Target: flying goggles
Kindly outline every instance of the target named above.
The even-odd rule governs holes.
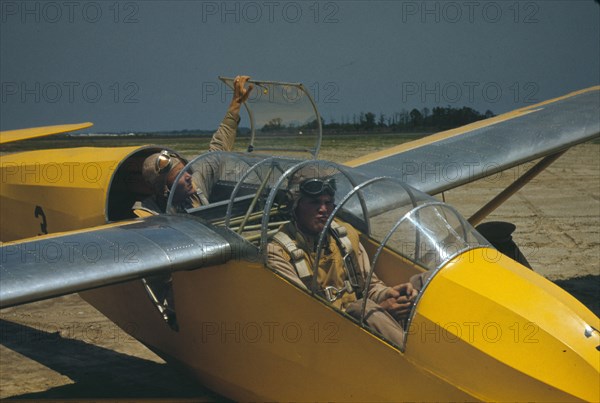
[[[170,152],[166,150],[162,150],[155,162],[155,171],[159,174],[166,174],[179,162],[181,162],[181,158],[177,154]]]
[[[301,192],[307,195],[312,196],[318,196],[324,193],[327,193],[333,196],[337,190],[336,186],[336,182],[334,178],[324,179],[326,180],[320,179],[315,178],[313,179],[309,179],[301,183],[299,188]]]

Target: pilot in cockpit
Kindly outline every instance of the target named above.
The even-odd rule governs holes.
[[[186,164],[186,160],[176,153],[164,150],[147,157],[143,163],[142,174],[144,181],[152,188],[153,194],[142,201],[136,202],[132,207],[133,212],[140,217],[165,213],[170,192],[174,187],[176,192],[173,196],[173,204],[178,211],[207,204],[210,193],[210,185],[204,176],[210,176],[211,166],[207,167],[206,172],[195,173],[198,178],[193,179],[191,174],[187,172],[182,175],[175,187],[173,182]],[[235,141],[241,105],[247,100],[253,87],[250,83],[246,89],[246,84],[250,77],[246,76],[237,76],[234,81],[234,93],[226,114],[218,129],[213,135],[209,147],[209,151],[231,151]]]
[[[186,172],[180,176],[177,183],[174,183],[178,175],[188,162],[179,155],[166,150],[147,156],[143,164],[142,171],[143,180],[152,188],[152,195],[141,201],[136,202],[132,207],[134,214],[141,217],[165,213],[170,192],[173,190],[173,205],[176,210],[183,211],[187,208],[196,207],[207,204],[212,185],[210,181],[218,167],[207,160],[206,165],[196,172]],[[218,129],[213,135],[209,147],[209,151],[232,151],[237,132],[237,126],[240,120],[239,113],[241,106],[248,98],[253,85],[246,86],[249,76],[237,76],[234,80],[234,94],[225,116]],[[165,320],[173,329],[177,329],[177,325],[171,275],[167,274],[142,279],[143,284],[151,300],[155,305]]]
[[[386,286],[374,273],[366,295],[362,295],[365,282],[370,269],[369,257],[360,242],[358,232],[349,224],[335,219],[332,224],[319,259],[317,281],[320,295],[333,305],[357,319],[360,319],[364,298],[366,298],[365,322],[372,329],[399,346],[403,344],[404,330],[400,323],[407,319],[418,293],[411,283],[400,284],[392,287]],[[290,179],[288,187],[291,206],[290,215],[290,222],[274,235],[267,247],[268,266],[275,270],[300,287],[306,289],[311,288],[318,238],[334,208],[334,200],[336,189],[335,179],[330,176],[314,176],[301,170]]]

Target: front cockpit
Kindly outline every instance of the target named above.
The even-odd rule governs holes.
[[[358,170],[327,161],[296,159],[248,154],[214,152],[204,154],[192,160],[179,175],[193,177],[195,194],[207,199],[209,204],[183,208],[184,204],[175,202],[175,195],[181,192],[174,188],[169,198],[167,212],[191,214],[215,226],[227,228],[255,247],[268,268],[267,246],[282,227],[294,220],[293,191],[298,175],[330,178],[335,181],[334,207],[316,241],[316,258],[311,269],[315,277],[306,291],[318,298],[324,298],[316,279],[321,251],[325,250],[332,227],[338,222],[356,229],[360,235],[360,242],[368,254],[370,270],[365,280],[363,295],[367,295],[373,273],[389,286],[407,282],[415,274],[429,272],[433,275],[451,260],[469,250],[490,246],[455,209],[395,179],[384,177],[367,177]]]
[[[307,160],[232,153],[214,152],[201,155],[188,163],[176,181],[187,173],[193,177],[195,193],[207,198],[209,204],[184,209],[173,198],[178,193],[176,184],[168,200],[167,212],[193,214],[213,224],[224,226],[248,239],[262,250],[265,242],[277,227],[288,220],[290,215],[289,207],[290,179],[300,170],[333,178],[336,184],[335,209],[327,225],[338,218],[352,225],[365,236],[393,250],[426,270],[436,270],[457,255],[473,247],[488,246],[488,242],[452,207],[395,179],[386,177],[367,177],[358,170],[328,161]]]

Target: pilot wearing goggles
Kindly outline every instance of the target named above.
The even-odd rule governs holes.
[[[166,150],[147,156],[142,167],[142,176],[147,185],[152,189],[152,195],[141,201],[136,202],[132,207],[134,214],[139,217],[165,213],[169,196],[173,189],[173,206],[179,211],[198,206],[208,204],[208,199],[212,185],[210,181],[218,167],[208,162],[201,172],[194,172],[194,179],[191,172],[185,172],[179,177],[178,182],[174,183],[179,174],[188,162],[176,153]],[[235,141],[239,119],[239,113],[241,106],[248,98],[253,85],[246,86],[249,76],[237,76],[234,80],[234,94],[226,114],[218,129],[213,135],[209,147],[209,151],[231,151]],[[141,280],[149,296],[167,323],[174,329],[178,328],[176,317],[171,275],[159,275]]]
[[[176,153],[166,150],[147,156],[143,164],[142,173],[143,180],[151,187],[153,194],[147,198],[134,204],[132,210],[139,217],[155,214],[165,213],[167,201],[171,190],[175,189],[176,194],[173,195],[173,205],[179,210],[208,204],[210,187],[205,178],[210,176],[210,168],[194,176],[199,176],[195,182],[190,172],[185,172],[179,179],[178,183],[174,187],[174,181],[185,165],[187,161]],[[218,129],[213,135],[209,147],[209,151],[231,151],[235,141],[241,105],[247,100],[253,87],[252,83],[246,87],[249,76],[237,76],[234,81],[234,94],[225,116]]]
[[[400,346],[403,342],[404,330],[400,322],[407,319],[418,292],[410,282],[392,287],[387,286],[373,274],[368,290],[364,290],[370,266],[369,257],[360,242],[358,232],[350,225],[335,219],[328,231],[318,265],[317,281],[318,285],[317,293],[335,307],[360,320],[363,301],[367,299],[365,321],[368,326],[389,340]],[[268,266],[276,271],[303,289],[310,289],[312,284],[313,270],[318,239],[335,206],[336,183],[334,178],[321,172],[314,177],[307,177],[306,173],[298,172],[290,179],[289,193],[291,208],[291,220],[275,235],[267,246]]]

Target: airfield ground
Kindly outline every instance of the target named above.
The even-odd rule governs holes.
[[[0,316],[0,398],[63,399],[104,398],[151,398],[215,401],[222,399],[181,375],[144,347],[119,329],[75,294],[60,298],[2,310]],[[568,152],[488,218],[509,221],[517,224],[517,232],[512,236],[536,271],[569,291],[592,310],[596,315],[600,314],[600,145],[592,143],[578,146]],[[500,176],[477,182],[445,194],[446,201],[455,206],[467,217],[523,172],[525,168],[521,167]],[[339,161],[349,159],[350,151],[340,151],[339,147],[325,147],[321,156]],[[362,154],[383,146],[360,148]],[[357,148],[353,148],[351,157],[356,157]]]

